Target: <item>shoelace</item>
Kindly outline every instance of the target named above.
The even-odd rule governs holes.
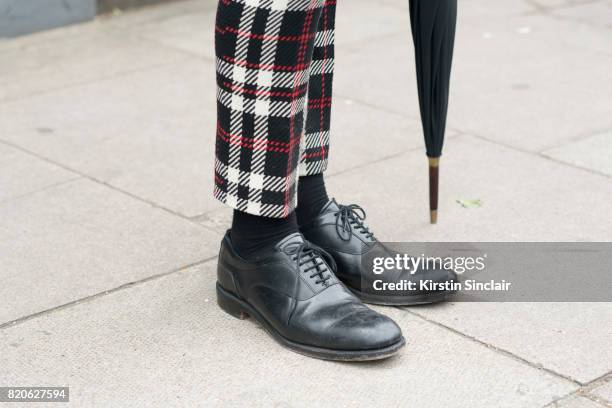
[[[362,232],[367,239],[374,239],[374,234],[370,232],[368,227],[365,226],[363,222],[366,218],[366,214],[364,209],[358,205],[354,204],[349,205],[339,205],[339,211],[335,213],[336,217],[336,230],[339,237],[345,241],[349,241],[353,234],[353,229]]]
[[[322,284],[327,286],[327,281],[332,278],[332,274],[325,274],[325,272],[329,272],[327,263],[322,258],[324,257],[328,260],[333,260],[332,256],[322,249],[314,246],[308,242],[306,242],[289,244],[285,249],[285,253],[292,257],[297,263],[298,269],[301,270],[304,265],[310,262],[313,264],[303,270],[304,273],[310,273],[309,278],[313,279],[316,275],[319,279],[314,282],[317,284]],[[335,269],[335,264],[332,264],[332,269]]]

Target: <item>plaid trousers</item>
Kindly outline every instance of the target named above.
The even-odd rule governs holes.
[[[219,0],[215,28],[217,87],[217,122],[215,160],[215,197],[235,209],[255,215],[280,218],[288,216],[297,206],[297,184],[300,175],[312,175],[322,173],[327,168],[334,59],[334,27],[336,0]]]

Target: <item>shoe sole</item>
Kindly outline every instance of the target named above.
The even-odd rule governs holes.
[[[289,340],[283,336],[258,312],[246,302],[240,299],[231,293],[225,290],[217,283],[216,287],[217,291],[217,302],[221,309],[232,316],[242,320],[252,317],[259,322],[268,333],[271,336],[282,346],[290,350],[306,356],[325,360],[340,361],[369,361],[386,359],[393,356],[398,353],[401,348],[405,346],[405,340],[403,337],[397,343],[379,349],[363,350],[336,350],[306,345]]]
[[[387,306],[414,306],[438,303],[448,301],[456,291],[435,292],[427,294],[410,296],[400,296],[378,295],[370,294],[362,292],[347,285],[348,288],[364,303]]]

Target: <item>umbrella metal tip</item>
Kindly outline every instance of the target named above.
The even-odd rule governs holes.
[[[438,214],[437,210],[430,210],[430,223],[433,224],[437,224],[437,218]]]
[[[430,209],[430,224],[437,224],[438,193],[439,183],[439,177],[440,157],[428,157],[429,165],[429,187]]]

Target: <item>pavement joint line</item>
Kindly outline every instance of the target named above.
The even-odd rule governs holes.
[[[379,163],[387,160],[396,158],[408,153],[411,153],[422,149],[422,147],[416,147],[409,149],[403,150],[399,152],[388,155],[381,158],[358,165],[344,169],[334,172],[330,172],[329,177],[339,176],[344,174],[350,172],[362,169]]]
[[[553,20],[576,24],[586,26],[595,29],[600,29],[603,27],[601,25],[594,23],[578,18],[573,18],[562,16],[555,14],[556,11],[564,10],[585,5],[600,3],[596,0],[591,2],[577,3],[569,4],[558,6],[554,8],[545,9],[545,11],[534,11],[526,13],[525,16],[541,15],[541,16],[549,18]],[[608,55],[607,52],[603,54]]]
[[[82,179],[82,176],[79,176],[71,178],[65,180],[50,184],[41,188],[19,195],[4,200],[0,200],[0,206],[7,203],[16,201],[30,196],[41,192],[73,182]]]
[[[543,407],[546,408],[557,408],[559,402],[565,399],[573,396],[577,396],[586,398],[598,404],[600,404],[604,407],[612,407],[612,402],[608,401],[604,398],[591,394],[591,391],[595,388],[606,383],[612,379],[612,372],[609,372],[587,383],[583,386],[571,392],[557,398],[552,401]]]
[[[176,11],[169,15],[156,16],[142,22],[140,22],[136,25],[145,25],[151,23],[163,21],[167,19],[177,17],[189,13],[197,13],[214,11],[214,3],[209,4],[202,2],[197,2],[186,0],[173,0],[169,2],[162,2],[150,4],[143,4],[134,8],[120,9],[121,13],[119,16],[114,16],[112,10],[96,16],[95,21],[99,21],[104,22],[105,20],[116,19],[120,19],[126,15],[136,14],[138,13],[166,7],[170,9],[178,3],[182,6],[181,11]],[[198,7],[187,6],[187,3],[191,3],[198,4]],[[207,8],[201,8],[205,6]],[[209,10],[208,7],[212,7]]]
[[[565,141],[558,144],[549,146],[544,149],[539,151],[539,153],[544,153],[547,151],[555,149],[566,146],[570,144],[586,140],[593,137],[602,135],[608,133],[612,133],[612,127],[606,127],[591,131],[572,137]]]
[[[585,392],[580,391],[576,393],[578,395],[588,399],[596,403],[600,404],[604,407],[612,407],[612,402],[607,400],[607,399]]]
[[[388,7],[391,8],[398,10],[403,10],[407,12],[409,11],[408,7],[404,6],[398,6],[395,2],[391,2],[386,0],[383,0],[382,3],[383,4]]]
[[[101,76],[97,78],[89,80],[79,81],[59,87],[43,90],[33,92],[23,96],[0,99],[0,108],[4,105],[8,105],[17,102],[22,102],[31,98],[55,93],[70,89],[109,81],[123,77],[164,68],[174,65],[179,65],[175,62],[163,62],[165,63],[155,64],[145,67],[128,70],[105,76]]]
[[[612,178],[612,176],[608,174],[582,166],[569,163],[544,154],[539,154],[539,156],[545,159],[549,160],[558,164],[560,164],[571,167],[575,169],[582,170],[590,173],[596,175],[602,176],[608,178]]]
[[[40,317],[52,314],[55,312],[93,301],[126,289],[139,286],[146,283],[162,278],[177,274],[193,267],[203,265],[218,258],[218,254],[174,269],[169,271],[149,276],[140,280],[124,283],[119,286],[72,301],[53,307],[0,324],[0,330],[6,329]]]
[[[55,165],[80,176],[85,179],[106,187],[114,191],[122,194],[140,202],[147,204],[154,208],[156,208],[174,216],[190,222],[192,224],[211,232],[218,232],[213,229],[199,223],[195,222],[189,217],[167,208],[147,199],[138,196],[128,191],[112,185],[108,183],[74,169],[70,167],[46,157],[8,141],[0,139],[0,143],[7,145],[47,162]]]
[[[596,388],[601,385],[605,384],[610,381],[612,381],[612,371],[610,371],[593,380],[589,382],[584,386],[590,388],[588,389]]]
[[[520,153],[527,154],[536,158],[539,158],[577,170],[584,171],[593,175],[606,178],[612,178],[612,176],[604,173],[599,172],[595,170],[582,167],[578,166],[562,161],[553,158],[545,155],[540,152],[535,152],[523,149],[504,143],[498,142],[500,141],[490,139],[486,137],[470,131],[461,131],[459,135],[466,136],[471,136],[478,139],[509,149],[513,150]],[[548,150],[547,147],[544,151]]]
[[[456,334],[466,339],[484,346],[493,351],[536,369],[547,373],[558,378],[569,382],[578,387],[584,386],[584,384],[570,376],[559,373],[540,364],[534,363],[509,351],[483,341],[473,336],[464,333],[454,328],[426,317],[420,314],[405,308],[399,308],[400,310],[417,317],[425,321]]]
[[[350,40],[344,43],[341,42],[335,46],[341,49],[349,55],[359,54],[363,54],[363,47],[369,45],[373,45],[376,41],[380,41],[389,38],[395,37],[405,33],[402,31],[398,30],[382,34],[375,35],[371,36],[361,39]],[[406,42],[408,46],[412,46],[412,40],[409,36]]]
[[[467,133],[467,134],[475,137],[498,145],[507,148],[514,150],[518,152],[531,155],[535,157],[541,158],[557,164],[577,170],[584,171],[593,175],[606,178],[612,178],[612,176],[595,170],[571,164],[545,155],[541,152],[533,152],[495,141],[491,140],[486,137],[472,133]]]
[[[149,42],[158,46],[180,53],[184,54],[192,58],[204,60],[212,63],[216,63],[215,58],[202,54],[192,51],[173,45],[164,43],[156,39],[148,37],[142,34],[135,34],[136,38],[143,41]]]
[[[357,103],[371,108],[379,111],[387,113],[392,115],[410,119],[417,121],[420,121],[421,119],[418,115],[414,116],[401,111],[388,108],[389,107],[382,106],[365,101],[359,98],[357,98],[341,93],[336,93],[337,97]]]
[[[557,10],[561,10],[587,4],[591,4],[600,3],[600,0],[594,0],[588,1],[574,2],[570,1],[562,4],[554,5],[546,5],[542,4],[537,0],[525,0],[525,4],[526,3],[531,6],[535,9],[533,13],[537,13],[546,14],[553,12]]]
[[[423,150],[424,154],[423,146],[419,146],[417,147],[409,148],[383,157],[381,158],[370,161],[344,169],[329,173],[329,178],[340,175],[374,165],[387,160],[396,158],[406,154],[412,153],[416,151]],[[455,139],[460,136],[466,136],[465,134],[459,133],[455,133],[449,136],[448,136],[447,140]]]
[[[602,397],[596,395],[592,393],[593,390],[611,381],[612,381],[612,371],[611,371],[591,381],[579,390],[577,392],[578,394],[590,399],[596,402],[604,405],[608,407],[612,407],[612,402]]]
[[[595,29],[599,29],[603,28],[600,25],[592,23],[579,19],[577,19],[561,16],[554,14],[545,14],[545,16],[551,19],[555,20],[582,25]]]
[[[102,76],[88,80],[80,81],[54,88],[33,92],[23,96],[4,99],[0,99],[0,107],[5,104],[27,100],[32,97],[36,97],[66,90],[108,81],[140,73],[152,71],[169,67],[175,65],[181,65],[176,62],[162,62],[164,63],[154,64],[145,67],[130,69],[110,75]],[[148,38],[140,34],[131,33],[128,29],[119,30],[125,32],[134,39],[157,46],[164,49],[184,55],[186,60],[192,59],[197,60],[203,60],[207,62],[214,63],[214,59],[210,57],[162,43],[154,39]]]

